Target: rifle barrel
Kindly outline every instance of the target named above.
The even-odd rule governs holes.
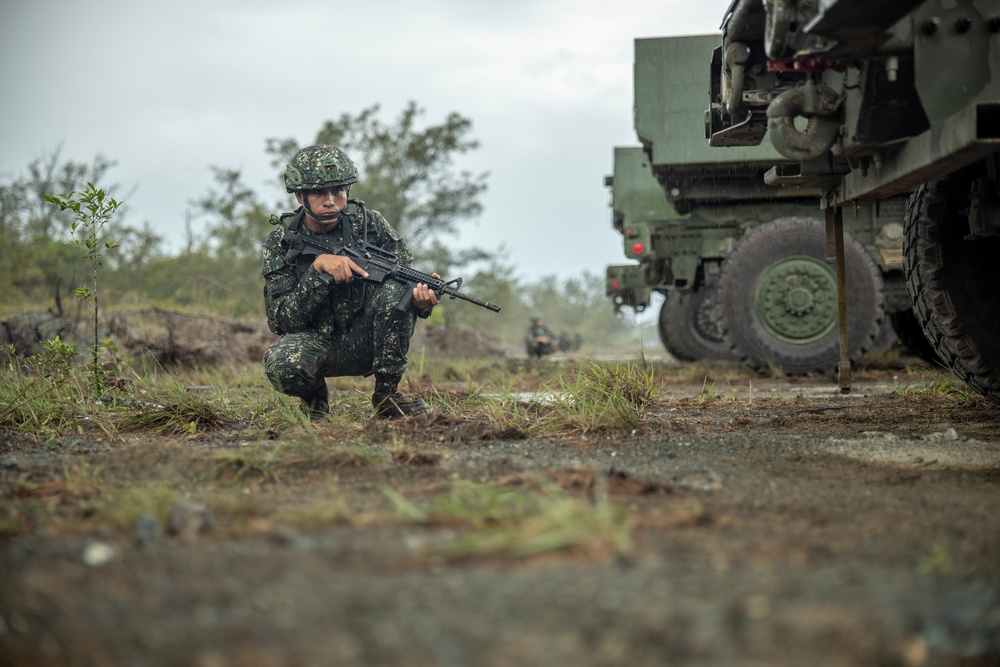
[[[451,298],[456,298],[464,300],[487,309],[493,312],[500,312],[501,308],[500,306],[490,303],[460,292],[451,288],[446,287],[442,291],[443,294],[447,294]]]

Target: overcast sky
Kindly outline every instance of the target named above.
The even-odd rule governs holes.
[[[612,230],[604,175],[611,173],[613,146],[637,144],[632,125],[632,67],[634,38],[714,33],[730,0],[636,0],[627,3],[598,0],[443,0],[405,1],[257,0],[7,0],[0,3],[0,176],[21,174],[29,162],[62,146],[64,159],[89,162],[99,153],[118,163],[108,176],[128,196],[129,224],[150,223],[174,250],[182,244],[185,212],[212,184],[211,166],[243,170],[244,181],[269,202],[283,198],[263,146],[267,137],[295,137],[302,145],[311,141],[323,122],[380,103],[384,122],[391,122],[411,99],[427,111],[422,122],[436,125],[453,111],[471,119],[481,148],[459,166],[490,175],[481,218],[463,224],[459,245],[508,249],[510,262],[529,280],[553,274],[566,278],[624,261],[620,237]]]

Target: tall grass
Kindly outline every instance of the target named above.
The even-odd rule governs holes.
[[[0,372],[0,427],[14,428],[35,434],[66,429],[79,422],[88,408],[85,398],[89,392],[87,382],[74,366],[75,345],[64,343],[57,338],[44,344],[45,352],[22,360],[16,357],[12,345],[7,351],[9,362]]]
[[[549,389],[554,399],[553,407],[534,427],[540,430],[594,432],[624,429],[633,429],[639,426],[646,408],[657,397],[658,389],[652,370],[632,364],[619,364],[611,368],[592,363],[574,373],[563,374]]]
[[[234,367],[166,372],[152,364],[141,363],[141,369],[118,366],[116,383],[96,400],[89,400],[92,390],[72,346],[51,341],[45,354],[23,361],[11,360],[0,372],[0,427],[17,429],[35,435],[65,435],[72,431],[100,429],[111,437],[130,430],[188,437],[220,429],[238,430],[253,436],[291,427],[326,431],[358,429],[371,418],[368,378],[336,378],[330,381],[333,419],[320,425],[310,424],[297,399],[278,393],[269,385],[260,368]],[[623,363],[611,367],[592,364],[545,377],[493,366],[491,370],[468,367],[459,387],[454,381],[431,383],[417,374],[407,380],[407,390],[421,392],[438,411],[487,422],[497,430],[515,429],[534,433],[589,432],[636,428],[659,390],[651,367]],[[424,374],[434,376],[433,368],[423,367]]]

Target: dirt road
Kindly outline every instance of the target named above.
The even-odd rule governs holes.
[[[313,434],[279,434],[261,442],[222,432],[190,438],[130,437],[125,443],[78,438],[47,445],[9,434],[0,448],[0,490],[20,521],[0,542],[0,664],[243,667],[346,665],[768,665],[1000,665],[1000,412],[974,397],[905,388],[888,372],[856,376],[854,392],[844,397],[827,379],[738,380],[717,391],[704,384],[667,383],[635,431],[538,438],[528,429],[504,428],[459,414],[442,414],[419,423],[322,426]],[[533,508],[511,519],[520,503]]]

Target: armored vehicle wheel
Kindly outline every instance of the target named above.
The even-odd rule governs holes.
[[[838,310],[835,268],[825,260],[825,226],[812,218],[783,218],[758,227],[745,235],[729,255],[723,265],[717,292],[723,336],[736,357],[759,372],[774,369],[793,375],[818,371],[834,372],[839,360]],[[883,283],[878,267],[864,247],[852,234],[845,232],[845,263],[847,272],[850,358],[856,361],[871,347],[882,325],[883,313]]]
[[[933,364],[940,364],[940,359],[924,333],[912,309],[907,309],[890,315],[893,329],[907,353]]]
[[[728,346],[724,341],[714,313],[716,289],[707,287],[703,287],[697,290],[670,290],[660,310],[658,325],[658,329],[661,340],[669,353],[678,360],[689,361],[716,359],[732,359]]]
[[[904,268],[915,315],[931,344],[946,366],[971,387],[1000,406],[1000,338],[997,334],[997,323],[1000,319],[1000,260],[1000,238],[993,237],[965,240],[970,230],[966,213],[969,209],[971,185],[979,174],[973,169],[922,185],[912,195],[907,209],[904,239]]]

